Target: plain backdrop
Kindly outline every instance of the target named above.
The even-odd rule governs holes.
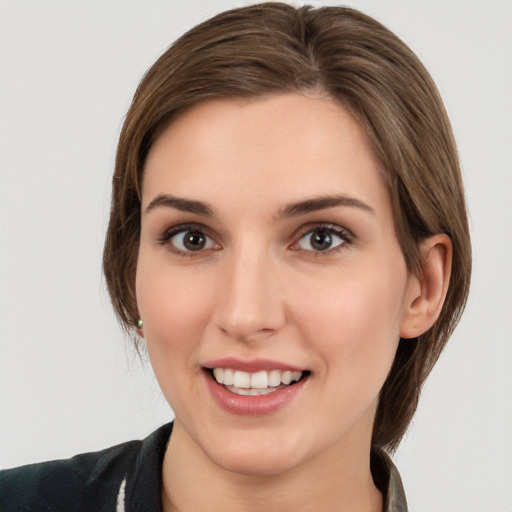
[[[102,244],[109,210],[110,186],[116,143],[124,115],[140,77],[165,48],[185,30],[220,10],[249,3],[240,1],[162,0],[0,0],[0,140],[1,240],[0,465],[4,467],[68,456],[143,437],[173,416],[161,395],[149,365],[141,363],[123,338],[112,313],[101,274]],[[512,0],[354,0],[348,3],[379,19],[407,42],[430,70],[444,98],[458,142],[467,189],[474,248],[474,279],[466,313],[426,386],[417,415],[395,459],[402,475],[412,512],[512,512],[512,120]]]

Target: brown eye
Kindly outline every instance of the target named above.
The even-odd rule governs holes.
[[[315,250],[322,251],[331,248],[333,241],[331,234],[324,230],[320,230],[322,231],[317,231],[310,235],[310,241],[311,245]]]
[[[199,230],[184,230],[173,235],[170,239],[170,241],[175,248],[183,252],[196,252],[214,247],[214,242],[203,232]]]
[[[304,250],[318,252],[325,252],[338,247],[345,243],[347,240],[341,233],[337,233],[334,228],[319,227],[303,235],[298,242],[299,247]]]
[[[183,240],[183,244],[188,250],[195,251],[203,249],[206,244],[206,238],[203,233],[196,231],[194,232],[188,232],[184,235]]]

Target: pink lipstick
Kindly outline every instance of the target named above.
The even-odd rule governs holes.
[[[260,359],[246,361],[233,358],[225,358],[206,362],[203,366],[203,374],[208,388],[215,402],[223,409],[233,414],[255,416],[274,413],[284,408],[303,390],[310,375],[309,371],[295,366],[270,360]]]

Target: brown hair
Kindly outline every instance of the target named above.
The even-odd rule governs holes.
[[[439,233],[448,233],[453,245],[453,266],[450,285],[441,315],[432,328],[415,340],[400,340],[394,363],[381,392],[372,441],[373,448],[393,450],[397,447],[416,409],[421,388],[461,315],[468,293],[471,268],[471,251],[463,188],[456,149],[448,118],[434,83],[414,53],[390,31],[371,18],[353,9],[338,7],[298,7],[272,2],[226,11],[197,26],[176,41],[147,72],[137,89],[120,135],[113,184],[112,208],[105,244],[103,265],[110,296],[121,324],[130,332],[138,319],[135,291],[135,279],[140,226],[141,186],[146,156],[152,145],[166,127],[183,111],[200,102],[223,97],[254,97],[278,92],[321,90],[350,110],[366,131],[381,166],[393,203],[397,234],[409,271],[420,274],[422,265],[419,243],[427,237]]]

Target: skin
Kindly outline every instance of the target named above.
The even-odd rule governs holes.
[[[389,194],[362,129],[349,113],[327,97],[289,93],[248,101],[229,99],[212,101],[193,107],[170,126],[153,145],[146,164],[143,185],[141,233],[136,282],[137,301],[151,363],[162,390],[176,416],[174,431],[165,457],[163,499],[165,510],[198,510],[207,504],[210,510],[342,510],[381,511],[383,499],[373,483],[369,466],[371,433],[379,393],[391,366],[400,337],[415,337],[432,325],[442,304],[449,276],[450,243],[442,234],[424,243],[426,270],[422,280],[409,275],[396,236]],[[208,392],[202,368],[203,362],[228,356],[244,360],[266,358],[306,369],[312,372],[300,393],[281,410],[262,416],[237,416],[219,407]],[[204,250],[180,252],[181,234],[169,236],[169,228],[192,223],[208,237]],[[332,196],[352,198],[350,203],[282,216],[285,206],[307,200]],[[155,205],[154,200],[162,194],[207,203],[214,215],[182,211],[168,204]],[[328,250],[314,250],[311,235],[319,226],[338,229]]]

